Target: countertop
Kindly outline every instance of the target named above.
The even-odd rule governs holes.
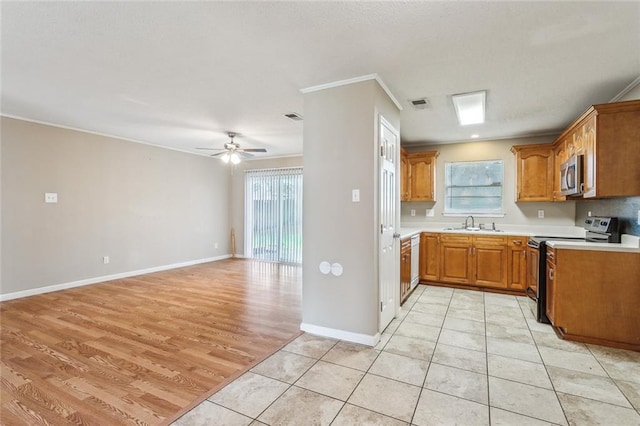
[[[547,246],[557,249],[587,250],[598,251],[630,252],[640,253],[640,237],[623,234],[621,237],[621,243],[598,243],[582,241],[573,242],[565,241],[547,241]]]
[[[400,233],[402,239],[408,238],[416,234],[423,232],[452,233],[475,235],[495,235],[524,236],[528,237],[539,235],[558,237],[585,237],[585,232],[584,228],[576,226],[531,226],[509,225],[497,225],[498,232],[489,230],[467,231],[460,229],[446,229],[457,225],[449,223],[431,223],[418,227],[414,225],[410,227],[401,226]],[[595,243],[583,241],[548,241],[546,245],[558,249],[589,250],[594,251],[640,252],[640,237],[624,234],[621,239],[621,243]]]

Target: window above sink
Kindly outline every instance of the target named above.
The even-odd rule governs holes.
[[[472,215],[480,217],[504,217],[503,202],[503,185],[504,173],[502,160],[487,160],[489,161],[455,162],[445,163],[445,194],[444,216],[461,216]]]

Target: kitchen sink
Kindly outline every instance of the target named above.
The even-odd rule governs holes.
[[[494,229],[490,229],[475,227],[470,227],[466,228],[462,227],[457,228],[453,227],[448,227],[443,229],[446,231],[452,231],[473,232],[481,231],[488,232],[505,232],[502,230]]]

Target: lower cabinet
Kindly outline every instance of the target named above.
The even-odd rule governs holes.
[[[411,287],[411,238],[408,238],[401,241],[400,262],[400,302],[402,305],[410,293]]]
[[[420,272],[421,280],[426,281],[475,286],[518,291],[525,291],[527,275],[526,266],[526,237],[518,237],[486,235],[474,235],[447,233],[421,233]]]
[[[440,234],[436,233],[422,233],[420,243],[420,279],[426,281],[438,281],[440,276],[439,269],[440,271],[440,253],[439,249],[440,239]]]
[[[599,344],[633,350],[640,351],[640,289],[640,252],[619,252],[595,250],[575,250],[549,247],[547,253],[547,299],[546,312],[552,323],[564,339]]]
[[[472,267],[471,248],[472,236],[449,234],[441,234],[440,255],[441,262],[440,275],[440,281],[452,283],[465,284],[471,284],[473,281],[472,274],[473,270]]]
[[[527,237],[507,237],[508,241],[508,276],[507,281],[509,289],[525,291],[527,287]]]
[[[479,286],[490,287],[507,288],[508,250],[507,241],[506,237],[480,236],[474,237],[472,249],[472,259],[475,278],[475,285]]]

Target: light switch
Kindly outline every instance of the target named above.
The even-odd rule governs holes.
[[[359,189],[353,189],[352,192],[352,202],[360,202],[360,193]]]
[[[57,203],[58,201],[57,193],[45,193],[45,203]]]

